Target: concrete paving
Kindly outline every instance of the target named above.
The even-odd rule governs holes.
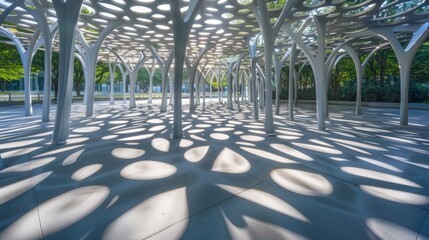
[[[0,239],[265,239],[429,239],[429,110],[410,110],[410,126],[399,126],[399,109],[364,108],[361,116],[355,116],[353,106],[330,106],[330,117],[325,131],[317,130],[314,105],[301,105],[295,111],[295,122],[288,121],[286,108],[282,107],[280,115],[275,117],[276,135],[268,137],[264,134],[263,121],[253,121],[250,108],[242,104],[241,111],[233,110],[214,102],[208,103],[204,111],[200,105],[195,113],[185,112],[183,116],[184,138],[171,139],[173,111],[159,114],[159,102],[149,105],[144,101],[138,101],[135,110],[123,104],[110,105],[106,102],[96,102],[94,117],[84,118],[85,108],[80,102],[72,105],[71,135],[66,145],[50,146],[53,122],[43,123],[40,119],[41,105],[34,105],[35,116],[23,117],[23,107],[0,107],[0,154],[5,166],[0,172]]]

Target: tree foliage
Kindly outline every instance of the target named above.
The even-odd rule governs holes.
[[[11,81],[18,80],[23,77],[24,71],[23,73],[23,68],[19,54],[15,47],[11,45],[5,44],[0,44],[0,80],[7,81]]]

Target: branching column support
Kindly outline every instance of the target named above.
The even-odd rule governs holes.
[[[265,65],[265,131],[267,135],[274,135],[275,133],[273,118],[272,95],[272,84],[271,80],[272,72],[272,56],[274,49],[274,42],[286,17],[289,15],[293,7],[298,4],[299,0],[291,0],[287,1],[274,26],[271,26],[270,21],[270,17],[268,13],[267,6],[265,1],[253,1],[252,10],[255,15],[261,29],[262,34],[264,41]]]
[[[310,62],[304,62],[301,66],[296,75],[296,85],[295,102],[295,106],[297,106],[298,102],[298,83],[302,73],[305,68],[309,63]]]
[[[289,117],[290,121],[294,121],[293,105],[294,89],[294,80],[295,64],[297,56],[297,48],[296,43],[293,43],[291,50],[290,58],[289,75],[288,95],[288,103]]]
[[[239,89],[240,72],[241,68],[241,61],[250,53],[242,53],[239,57],[238,61],[235,67],[236,67],[236,73],[234,81],[235,83],[236,88],[235,93],[235,97],[237,105],[238,110],[240,111],[240,103],[238,95]]]
[[[227,85],[227,90],[228,88],[227,95],[227,109],[232,110],[233,110],[232,89],[232,85],[233,77],[232,72],[233,74],[233,68],[236,62],[230,62],[228,63],[224,63],[226,67]]]
[[[327,72],[325,91],[326,96],[328,96],[329,88],[329,86],[332,74],[333,68],[337,67],[335,66],[348,54],[340,54],[338,51],[329,63],[326,70]],[[325,113],[327,118],[329,118],[329,114],[328,101],[326,101],[325,104]]]
[[[213,88],[212,90],[213,81],[216,75],[214,71],[212,71],[212,74],[210,80],[209,92],[210,94],[209,99],[210,97],[210,102],[212,102],[212,92]]]
[[[216,75],[218,87],[218,102],[221,103],[222,103],[222,88],[223,88],[221,78],[220,80],[221,76],[221,72],[222,71],[218,70]],[[223,79],[223,74],[222,77]]]
[[[209,50],[215,46],[215,44],[208,44],[202,49],[200,51],[197,57],[192,62],[187,58],[185,56],[185,63],[189,72],[190,93],[190,112],[191,112],[195,111],[196,107],[195,106],[195,89],[194,91],[195,79],[196,73],[198,69],[198,66],[202,58]]]
[[[152,66],[149,70],[149,68],[145,66],[149,74],[149,81],[148,98],[148,103],[152,103],[153,93],[153,79],[155,72],[156,68],[155,61],[153,61]]]
[[[122,78],[123,86],[123,103],[126,104],[126,82],[127,74],[128,74],[127,70],[123,68],[121,64],[118,64],[118,66],[120,70]]]
[[[170,67],[169,76],[169,82],[170,94],[169,105],[172,106],[174,105],[174,69],[171,69]]]
[[[287,58],[290,55],[291,51],[292,50],[288,50],[282,57],[282,59],[279,59],[278,55],[274,52],[273,53],[273,59],[275,76],[275,80],[276,88],[275,86],[276,91],[275,102],[275,114],[277,115],[279,114],[280,104],[281,83],[281,77],[282,69]]]
[[[44,60],[44,83],[43,98],[42,117],[42,121],[46,122],[50,121],[51,90],[51,86],[52,52],[52,43],[55,36],[58,30],[58,23],[53,24],[50,29],[47,16],[43,9],[43,7],[39,0],[32,0],[32,1],[36,9],[29,9],[23,4],[21,4],[21,7],[25,7],[29,13],[33,16],[38,23],[42,34],[42,38],[37,42],[33,52],[35,53],[43,43],[44,47],[45,53]]]
[[[145,56],[141,51],[140,53],[140,57],[138,61],[133,68],[131,65],[126,64],[122,57],[114,51],[111,47],[107,47],[107,49],[113,53],[127,69],[127,72],[130,78],[130,98],[129,105],[130,103],[130,108],[134,108],[136,107],[135,96],[135,91],[137,78],[138,72],[142,64],[147,60],[147,56]]]
[[[175,72],[174,105],[173,128],[173,137],[178,138],[182,137],[182,121],[181,117],[182,113],[182,81],[183,67],[185,55],[186,48],[189,38],[189,34],[197,14],[199,8],[203,2],[203,0],[190,0],[189,7],[187,11],[182,15],[179,4],[179,1],[175,0],[169,0],[170,6],[170,11],[172,18],[173,31],[174,41],[175,63]]]
[[[352,59],[354,63],[356,71],[357,84],[356,97],[356,115],[358,115],[362,113],[361,105],[362,97],[362,85],[364,69],[364,65],[362,64],[361,63],[358,54],[355,50],[351,45],[352,44],[347,44],[342,47],[348,54]]]
[[[257,82],[256,69],[256,65],[258,60],[257,51],[257,41],[260,36],[261,35],[257,35],[254,39],[250,38],[250,37],[246,39],[247,46],[249,50],[249,53],[251,65],[250,67],[251,71],[251,98],[253,109],[253,114],[254,120],[259,120],[258,99]]]
[[[162,80],[162,98],[160,111],[162,112],[166,112],[167,110],[167,84],[168,84],[167,80],[169,69],[174,58],[174,50],[170,51],[170,53],[167,59],[162,59],[159,54],[156,48],[155,48],[151,45],[149,45],[149,48],[152,54],[153,58],[157,61],[160,68]]]
[[[86,106],[86,117],[89,117],[93,115],[93,108],[95,88],[95,81],[96,69],[98,57],[98,53],[100,49],[101,45],[110,32],[120,26],[123,22],[122,18],[121,20],[113,21],[108,24],[94,43],[88,43],[81,32],[77,28],[77,36],[85,52],[84,58],[86,63],[88,78],[85,89],[86,90],[85,95],[87,96],[86,101],[87,99]]]
[[[265,82],[266,78],[265,77],[264,72],[258,62],[256,65],[257,74],[258,78],[257,83],[260,83],[256,86],[258,86],[258,92],[260,100],[259,103],[259,107],[262,111],[264,109],[265,105],[265,97],[266,97],[264,89],[265,89]]]
[[[408,108],[409,86],[409,81],[412,63],[414,59],[415,55],[420,47],[429,36],[429,23],[425,22],[414,34],[411,40],[405,49],[404,49],[394,33],[394,27],[387,28],[383,28],[371,29],[369,31],[382,36],[389,42],[393,49],[397,58],[400,70],[401,88],[400,118],[400,125],[408,125]]]
[[[326,116],[326,111],[325,111],[327,99],[326,88],[327,75],[327,71],[329,64],[338,51],[341,47],[341,45],[336,48],[331,54],[325,64],[325,52],[326,20],[323,19],[316,16],[312,16],[305,21],[302,25],[298,32],[293,32],[289,25],[284,25],[283,30],[293,39],[303,52],[306,56],[313,70],[315,78],[316,92],[317,123],[320,130],[324,130],[326,128],[325,124]],[[318,37],[317,46],[317,53],[314,57],[313,54],[310,50],[301,39],[300,35],[304,31],[305,27],[312,18],[314,22],[316,27]],[[345,44],[346,42],[342,43]]]
[[[56,116],[53,132],[52,144],[64,144],[69,136],[70,126],[70,120],[72,97],[73,75],[74,70],[73,66],[74,60],[75,29],[83,0],[68,1],[64,2],[63,0],[53,0],[53,4],[55,9],[58,20],[59,28],[59,69],[58,98]]]
[[[204,87],[204,86],[201,82],[203,79],[205,82],[206,74],[205,76],[204,71],[207,65],[207,62],[201,69],[199,72],[199,74],[196,83],[197,83],[196,90],[197,90],[196,95],[195,103],[198,107],[200,105],[201,91],[201,85],[203,85],[203,89]]]
[[[113,64],[110,62],[110,58],[109,57],[108,62],[110,78],[110,105],[114,105],[115,104],[114,95],[114,77],[116,70],[117,62],[117,58]]]

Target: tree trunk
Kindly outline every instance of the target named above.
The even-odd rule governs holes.
[[[56,100],[58,96],[58,89],[59,91],[58,85],[58,81],[55,81],[54,84],[54,95]]]
[[[81,95],[80,87],[80,83],[78,80],[75,85],[75,89],[77,97],[80,97]]]

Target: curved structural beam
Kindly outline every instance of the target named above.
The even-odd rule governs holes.
[[[0,27],[0,34],[10,39],[15,45],[21,58],[22,63],[24,71],[24,108],[25,116],[32,116],[33,114],[31,94],[31,83],[30,85],[31,65],[34,54],[34,50],[37,40],[39,37],[41,32],[38,28],[31,39],[30,43],[26,50],[24,47],[19,38],[13,33],[8,29]]]
[[[12,12],[15,8],[23,3],[24,3],[25,0],[15,0],[15,2],[14,2],[9,6],[5,9],[4,10],[0,15],[0,25],[2,25],[7,16]]]

